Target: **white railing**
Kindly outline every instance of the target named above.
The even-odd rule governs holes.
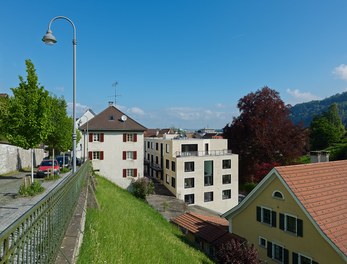
[[[216,156],[231,155],[232,153],[232,151],[230,150],[224,149],[226,150],[220,150],[202,151],[196,151],[186,152],[176,151],[175,156],[177,157],[181,157],[198,156]]]

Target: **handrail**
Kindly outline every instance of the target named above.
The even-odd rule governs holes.
[[[85,162],[75,174],[70,174],[64,179],[53,189],[24,214],[14,222],[0,234],[0,264],[11,263],[54,263],[62,242],[66,230],[70,221],[81,191],[91,167],[90,162]]]

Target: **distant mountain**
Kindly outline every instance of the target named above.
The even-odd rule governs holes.
[[[301,103],[291,107],[290,111],[291,111],[290,117],[292,121],[296,124],[303,121],[304,126],[307,127],[309,126],[312,120],[315,115],[319,115],[323,112],[326,111],[331,104],[336,103],[338,106],[340,116],[342,119],[343,124],[347,127],[347,92],[342,93],[334,95],[325,99],[321,100],[317,100],[304,103]]]

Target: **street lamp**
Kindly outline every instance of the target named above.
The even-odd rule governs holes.
[[[57,41],[53,34],[52,35],[51,26],[52,22],[58,19],[62,19],[66,20],[72,25],[73,29],[73,42],[72,40],[73,46],[73,131],[72,135],[73,145],[73,173],[77,172],[76,171],[76,137],[77,139],[76,132],[76,43],[77,45],[76,38],[76,28],[74,24],[69,18],[62,16],[57,16],[53,18],[52,18],[49,23],[48,25],[48,29],[46,33],[42,39],[42,41],[49,45],[54,45]]]
[[[84,132],[84,144],[83,148],[84,146],[83,152],[84,160],[85,162],[86,155],[85,150],[87,150],[87,156],[89,152],[88,148],[89,136],[88,138],[89,134],[89,130],[88,127],[89,119],[86,115],[82,115],[84,116],[81,116],[79,125],[80,127],[82,123],[81,119],[84,117],[86,117],[87,120],[86,125],[87,125],[86,134]],[[86,141],[85,137],[87,133],[87,143],[86,145]]]

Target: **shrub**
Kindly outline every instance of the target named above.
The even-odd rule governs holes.
[[[131,187],[131,191],[134,196],[141,199],[145,199],[147,195],[155,193],[154,192],[154,185],[152,181],[147,178],[144,177],[132,182]]]
[[[21,185],[19,190],[19,194],[22,196],[34,196],[43,192],[44,190],[44,189],[39,181],[35,180],[30,186],[27,186],[24,184]]]
[[[224,244],[222,244],[218,251],[217,250],[216,256],[218,263],[229,264],[229,263],[238,264],[245,264],[243,263],[252,264],[256,264],[260,263],[258,256],[258,253],[256,249],[253,244],[250,247],[246,242],[242,242],[242,243],[236,240],[232,240]]]

